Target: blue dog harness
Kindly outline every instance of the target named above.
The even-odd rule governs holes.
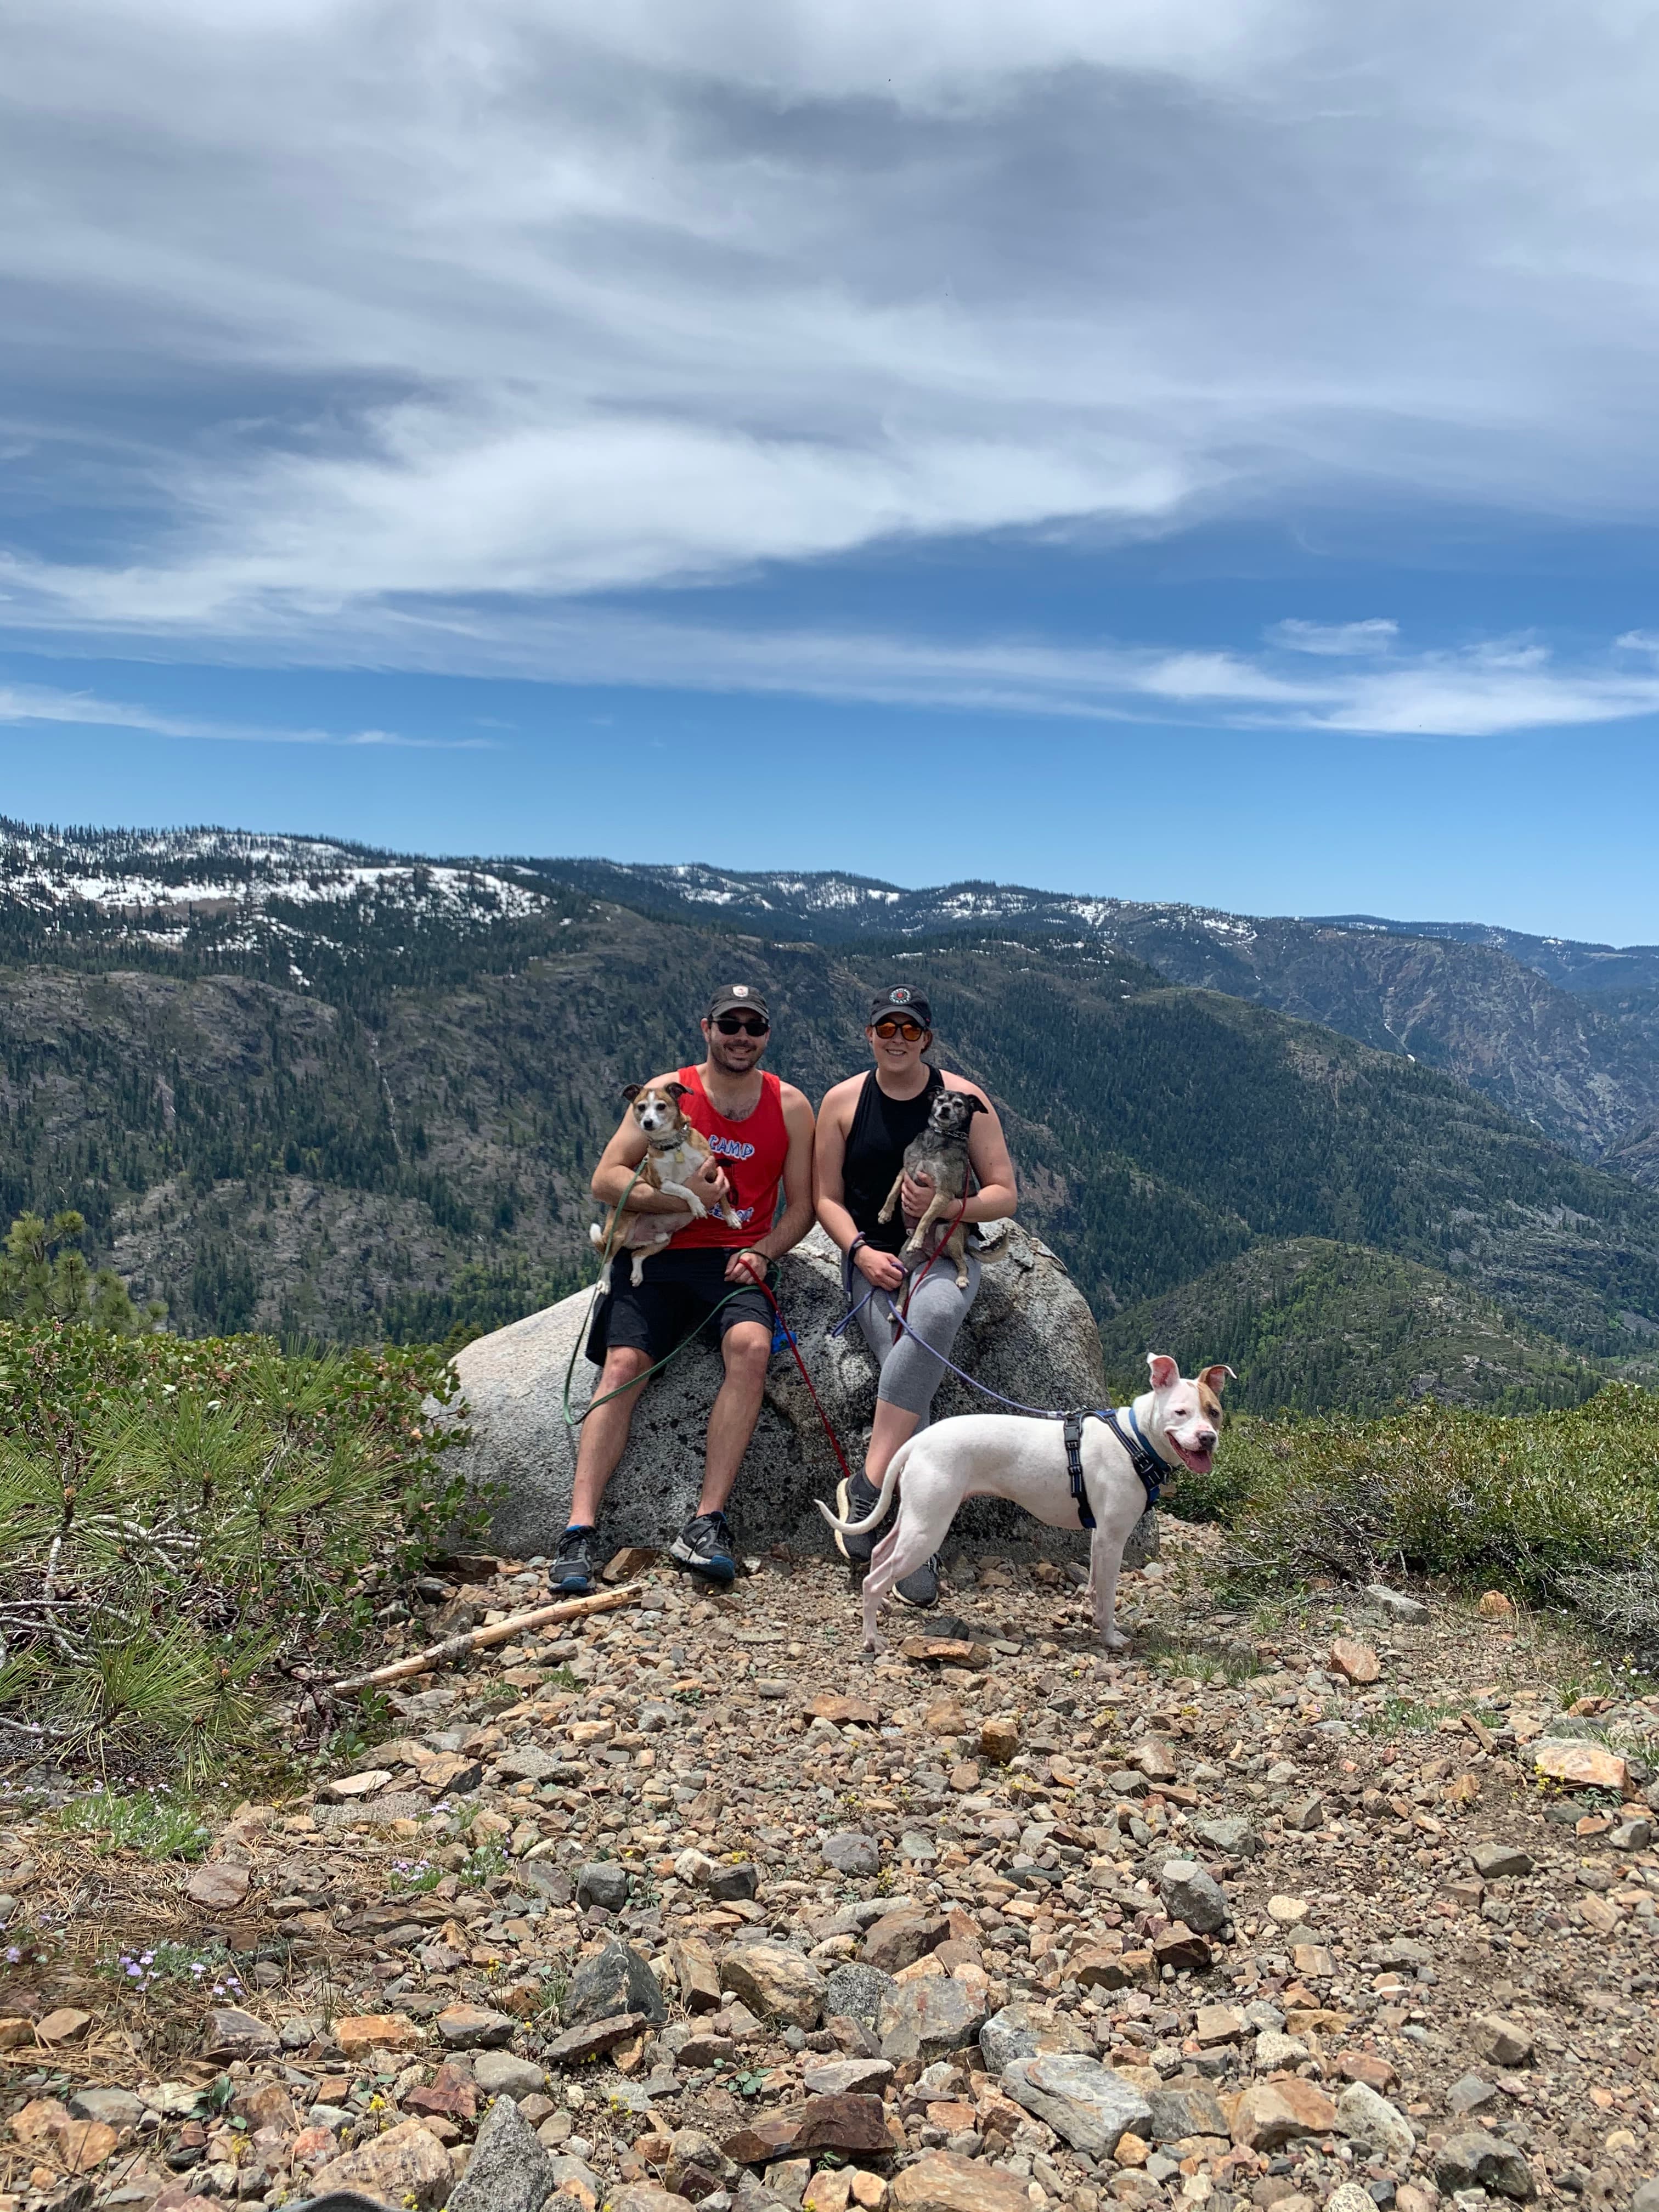
[[[1126,1434],[1117,1408],[1068,1413],[1064,1416],[1063,1432],[1071,1492],[1076,1504],[1081,1528],[1092,1531],[1097,1524],[1087,1498],[1080,1456],[1080,1446],[1085,1420],[1097,1418],[1109,1426],[1124,1448],[1144,1490],[1148,1509],[1157,1507],[1167,1468],[1146,1442],[1131,1405],[1123,1410],[1133,1435]]]

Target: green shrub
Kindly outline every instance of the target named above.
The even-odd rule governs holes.
[[[1333,1417],[1273,1422],[1241,1416],[1232,1420],[1210,1478],[1182,1477],[1171,1503],[1177,1511],[1231,1522],[1234,1567],[1246,1579],[1267,1583],[1321,1571],[1358,1583],[1404,1571],[1499,1586],[1538,1600],[1571,1595],[1572,1580],[1586,1571],[1636,1573],[1659,1547],[1659,1397],[1631,1384],[1613,1383],[1581,1407],[1506,1419],[1425,1404],[1398,1417],[1372,1421]]]
[[[430,1553],[463,1516],[463,1492],[443,1455],[462,1431],[442,1430],[427,1409],[453,1395],[453,1372],[431,1349],[392,1348],[288,1358],[266,1338],[185,1340],[161,1334],[122,1336],[88,1324],[0,1322],[0,1729],[137,1754],[166,1751],[199,1768],[247,1733],[280,1667],[297,1662],[325,1667],[359,1650],[371,1618],[368,1568],[393,1577]]]

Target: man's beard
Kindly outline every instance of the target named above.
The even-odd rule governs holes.
[[[710,1039],[709,1050],[712,1061],[724,1071],[736,1074],[750,1073],[757,1066],[764,1048],[763,1042],[760,1050],[750,1052],[747,1048],[743,1048],[746,1056],[734,1060],[730,1057],[732,1044],[717,1035]]]

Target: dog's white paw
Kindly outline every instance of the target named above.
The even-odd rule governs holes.
[[[706,1218],[708,1209],[696,1194],[688,1190],[686,1194],[695,1218],[701,1219]]]
[[[1130,1643],[1129,1637],[1115,1628],[1103,1631],[1100,1639],[1105,1649],[1115,1653],[1121,1652],[1127,1649]]]

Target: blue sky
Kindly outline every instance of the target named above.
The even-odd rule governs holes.
[[[1659,799],[1659,437],[1654,424],[1659,27],[1613,4],[1352,8],[1303,0],[719,0],[692,12],[658,1],[22,0],[0,100],[0,809],[24,818],[301,828],[409,848],[849,867],[913,884],[970,874],[1257,910],[1468,917],[1621,941],[1659,939],[1650,830]]]

